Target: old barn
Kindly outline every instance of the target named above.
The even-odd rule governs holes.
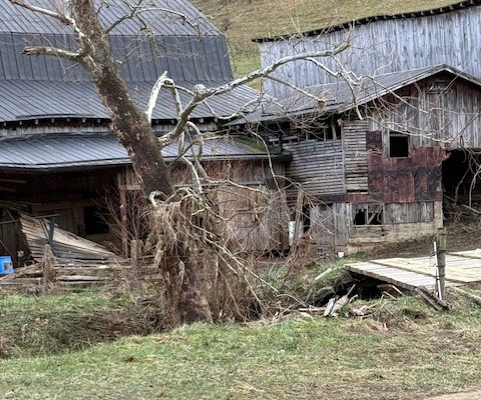
[[[481,0],[469,0],[459,2],[453,1],[453,5],[421,11],[392,14],[378,15],[323,27],[298,34],[254,39],[259,44],[262,65],[269,65],[282,57],[293,54],[333,48],[343,42],[351,30],[352,47],[337,56],[337,60],[331,59],[323,60],[328,68],[335,71],[339,62],[348,70],[360,76],[367,75],[371,76],[443,64],[449,65],[481,79],[481,66],[478,48],[481,35]],[[312,62],[300,60],[282,67],[273,75],[298,87],[302,87],[335,82],[336,78],[318,69]],[[265,89],[268,94],[279,97],[292,92],[292,87],[270,80],[265,83]]]
[[[351,252],[366,246],[387,242],[393,242],[434,234],[443,224],[443,218],[449,211],[479,207],[481,197],[481,186],[478,178],[481,123],[479,116],[481,101],[481,81],[449,66],[442,65],[364,78],[354,89],[344,81],[304,88],[309,95],[297,94],[266,106],[262,112],[249,117],[259,131],[283,149],[291,152],[292,160],[285,165],[288,179],[287,198],[292,210],[291,217],[300,226],[299,230],[321,249]],[[325,99],[319,103],[316,98]]]
[[[19,265],[28,262],[31,253],[20,220],[22,215],[52,217],[59,228],[99,243],[111,243],[126,256],[129,252],[128,205],[129,192],[138,190],[126,151],[110,133],[108,116],[88,76],[81,67],[54,57],[30,57],[22,53],[26,44],[47,44],[74,49],[75,41],[71,31],[52,19],[12,5],[9,1],[1,0],[0,19],[0,254],[12,256]],[[185,19],[166,13],[144,12],[143,20],[129,19],[117,26],[109,34],[111,45],[132,94],[140,106],[145,107],[156,79],[165,71],[180,86],[188,88],[195,84],[202,84],[208,87],[216,86],[233,79],[225,38],[201,13],[186,0],[157,0],[158,7],[175,10],[195,23],[186,23]],[[269,191],[273,184],[272,165],[282,173],[284,154],[273,154],[271,166],[266,149],[255,141],[244,138],[222,136],[221,132],[203,142],[201,158],[214,177]],[[280,222],[281,200],[277,202],[278,218],[259,212],[256,192],[239,189],[235,193],[220,189],[219,200],[220,211],[230,222],[242,246],[254,251],[262,252],[285,246],[286,240],[283,235],[286,224]],[[259,94],[246,86],[231,92],[214,98],[194,111],[191,118],[202,132],[220,131],[222,118],[235,112]],[[161,94],[153,115],[153,125],[159,136],[171,130],[177,118],[175,100],[168,90]],[[193,134],[182,143],[174,143],[163,150],[165,158],[176,171],[177,184],[190,184],[177,157],[185,150],[190,155],[201,150]],[[106,27],[130,11],[124,3],[117,2],[101,9],[101,18]],[[117,218],[112,219],[106,203],[106,198],[117,199],[114,212]],[[49,0],[35,0],[36,4],[47,8],[54,7]],[[181,91],[181,102],[187,102],[190,95]],[[125,225],[116,230],[111,227],[118,221]],[[44,232],[44,243],[48,238],[48,232]],[[143,26],[148,20],[148,30]]]
[[[354,251],[365,246],[434,234],[447,217],[477,212],[480,200],[480,84],[481,73],[478,53],[481,21],[481,1],[472,0],[455,3],[446,7],[393,15],[377,15],[297,34],[254,39],[260,46],[262,64],[266,66],[282,57],[300,53],[331,49],[350,38],[352,46],[335,57],[319,59],[329,69],[336,72],[341,64],[358,85],[347,84],[345,79],[327,73],[308,60],[299,60],[281,67],[274,73],[275,79],[265,81],[265,91],[279,100],[250,117],[271,141],[292,152],[292,161],[286,166],[286,176],[293,182],[300,182],[301,186],[291,184],[287,194],[292,210],[291,217],[301,228],[295,230],[310,235],[310,240],[321,248]],[[304,89],[310,96],[295,87]]]

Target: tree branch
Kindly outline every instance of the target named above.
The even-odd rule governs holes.
[[[26,3],[22,0],[7,0],[13,4],[31,11],[51,17],[59,21],[63,24],[69,26],[73,29],[76,36],[81,45],[81,49],[77,52],[72,52],[67,50],[41,46],[35,47],[29,47],[25,48],[25,54],[34,55],[55,55],[79,62],[93,52],[93,47],[89,39],[82,31],[77,24],[74,18],[68,16],[60,13]]]
[[[61,57],[73,61],[77,62],[81,61],[82,56],[80,52],[71,52],[67,50],[53,47],[45,46],[28,46],[24,49],[23,53],[27,55],[38,56],[47,55],[51,55]]]
[[[207,88],[203,85],[196,85],[193,90],[193,97],[179,115],[178,121],[176,127],[170,132],[159,139],[162,147],[164,147],[179,137],[185,130],[190,118],[190,114],[194,111],[197,106],[209,98],[218,95],[229,92],[238,87],[249,83],[257,79],[267,77],[283,65],[299,60],[310,58],[328,57],[332,57],[347,49],[350,45],[350,40],[346,39],[342,44],[331,50],[327,50],[315,52],[297,54],[285,57],[270,65],[252,72],[241,78],[232,81],[224,85],[214,88]]]
[[[158,79],[154,85],[151,91],[151,94],[148,103],[146,113],[146,114],[149,121],[150,123],[152,119],[152,115],[158,99],[158,97],[162,88],[167,81],[171,81],[171,80],[167,78],[167,71],[165,71]]]
[[[139,0],[137,4],[133,6],[127,2],[123,1],[127,6],[131,7],[131,12],[123,16],[116,21],[112,23],[109,27],[105,29],[105,34],[109,34],[113,30],[127,20],[133,19],[143,13],[151,11],[159,11],[167,14],[171,14],[177,17],[182,20],[182,22],[198,30],[198,26],[190,21],[187,16],[177,11],[165,8],[157,7],[143,7],[142,4],[144,0]]]

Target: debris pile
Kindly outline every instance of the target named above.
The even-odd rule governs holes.
[[[132,268],[127,260],[117,255],[100,245],[63,230],[45,218],[35,218],[22,214],[20,220],[25,238],[31,252],[32,264],[15,270],[13,274],[0,278],[0,288],[6,291],[28,291],[49,292],[51,287],[63,289],[71,289],[96,286],[108,286],[128,275]],[[157,268],[143,268],[142,276],[148,276],[152,281],[156,279]]]

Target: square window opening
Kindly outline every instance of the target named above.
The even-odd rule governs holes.
[[[389,137],[389,156],[392,158],[398,158],[409,157],[409,135],[394,132],[390,132]]]
[[[383,225],[383,206],[378,204],[371,204],[367,205],[359,205],[354,207],[353,214],[353,223],[355,226],[374,225]]]
[[[358,226],[361,225],[365,225],[367,224],[367,220],[366,216],[367,212],[367,209],[359,209],[355,214],[353,220],[354,225]]]

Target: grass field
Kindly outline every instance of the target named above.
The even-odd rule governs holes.
[[[285,400],[296,399],[357,400],[420,399],[430,394],[444,393],[477,386],[481,377],[481,328],[481,312],[476,306],[451,299],[456,305],[456,311],[436,313],[414,298],[406,297],[398,301],[374,300],[378,306],[375,319],[358,320],[343,318],[326,320],[319,317],[301,317],[277,323],[257,322],[244,325],[197,325],[181,328],[169,333],[143,337],[135,336],[81,350],[51,356],[31,357],[16,357],[0,361],[0,399],[30,400],[81,399],[123,400],[172,399],[192,400],[207,399]]]
[[[259,56],[257,44],[251,42],[251,38],[296,32],[324,27],[332,24],[377,14],[384,14],[414,11],[447,5],[455,2],[455,0],[310,0],[193,0],[194,4],[212,19],[216,25],[220,29],[227,35],[234,68],[236,75],[242,75],[259,66]]]

